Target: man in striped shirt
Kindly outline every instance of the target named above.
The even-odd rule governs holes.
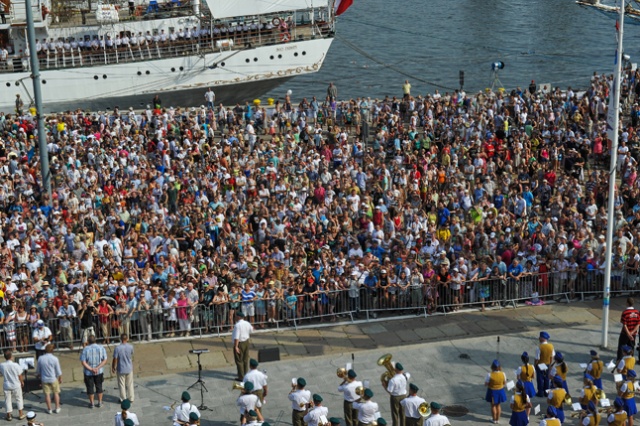
[[[622,328],[618,343],[617,358],[619,361],[623,356],[622,347],[626,345],[630,346],[635,351],[635,342],[640,326],[640,312],[633,307],[634,303],[634,299],[630,297],[627,300],[627,308],[622,312],[620,321],[622,325]]]
[[[248,279],[241,293],[242,305],[242,311],[249,322],[252,322],[253,318],[255,314],[255,306],[254,301],[257,295],[254,290],[253,284],[253,280]]]

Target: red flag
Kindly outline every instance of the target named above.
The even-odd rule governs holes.
[[[338,16],[345,12],[353,3],[353,0],[336,0],[335,3],[335,12],[336,16]]]

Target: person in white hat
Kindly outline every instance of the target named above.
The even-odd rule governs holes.
[[[36,358],[37,359],[45,353],[45,349],[48,343],[50,343],[52,339],[52,333],[50,329],[44,324],[43,320],[39,320],[36,322],[36,326],[33,332],[32,337],[35,344]]]

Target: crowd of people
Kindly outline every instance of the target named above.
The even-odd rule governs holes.
[[[288,95],[274,103],[214,107],[215,94],[206,94],[207,107],[183,109],[164,105],[158,95],[145,111],[71,112],[46,116],[47,147],[51,168],[52,196],[43,190],[32,109],[0,115],[0,232],[0,288],[3,298],[3,346],[23,350],[31,343],[31,327],[42,319],[58,341],[70,345],[95,333],[108,342],[113,333],[148,338],[190,334],[192,326],[205,331],[229,331],[236,311],[260,328],[316,317],[329,322],[344,314],[358,315],[359,310],[417,312],[451,311],[468,304],[482,308],[511,299],[543,299],[590,288],[603,278],[604,265],[609,147],[605,133],[610,77],[594,74],[585,91],[538,91],[534,82],[526,89],[468,94],[463,91],[414,97],[407,81],[401,98],[339,100],[338,85],[330,84],[324,97],[295,101]],[[634,103],[639,87],[637,73],[629,72],[623,82],[623,99],[630,111],[625,111],[617,156],[618,177],[612,264],[612,290],[635,288],[640,257],[636,243],[640,218],[637,135],[640,106]]]

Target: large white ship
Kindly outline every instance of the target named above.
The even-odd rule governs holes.
[[[216,102],[231,104],[252,100],[294,76],[316,72],[320,69],[333,40],[335,16],[333,0],[146,0],[113,0],[97,2],[90,0],[32,0],[42,87],[44,113],[78,109],[100,110],[147,107],[158,94],[163,106],[191,106],[205,104],[204,93],[211,86],[216,94]],[[0,98],[0,111],[14,112],[17,93],[28,106],[32,99],[32,86],[28,55],[25,6],[23,1],[0,0],[5,5],[4,22],[0,24],[0,89],[4,92]]]

